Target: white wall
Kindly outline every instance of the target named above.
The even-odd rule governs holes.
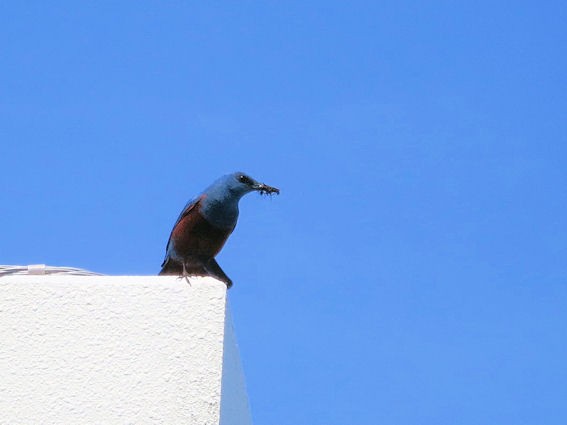
[[[223,360],[223,376],[222,380],[220,425],[251,425],[252,423],[245,382],[236,339],[233,327],[232,318],[227,303],[227,308],[225,324],[225,338]]]
[[[226,398],[231,416],[223,416],[222,425],[250,425],[248,404],[232,327],[226,318],[226,285],[210,278],[191,278],[191,285],[175,277],[65,276],[10,276],[0,278],[0,424],[219,424],[221,407]],[[223,349],[225,369],[223,378]],[[231,347],[225,347],[225,339]]]

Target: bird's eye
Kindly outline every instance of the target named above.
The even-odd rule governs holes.
[[[252,184],[252,182],[250,178],[248,176],[244,175],[240,175],[239,177],[239,181],[242,183],[247,184]]]

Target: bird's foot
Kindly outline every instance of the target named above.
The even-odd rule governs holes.
[[[191,282],[188,275],[186,276],[180,275],[182,276],[178,276],[178,280],[180,280],[184,279],[189,285],[190,287],[191,285],[192,287]]]
[[[183,271],[181,276],[179,276],[179,279],[185,279],[189,286],[192,286],[189,278],[189,274],[187,272],[185,263],[183,263]]]

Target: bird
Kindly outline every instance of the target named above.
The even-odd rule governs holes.
[[[192,199],[185,205],[173,227],[166,246],[166,252],[159,275],[176,275],[188,279],[189,276],[211,276],[225,283],[229,289],[232,285],[232,281],[221,268],[215,259],[236,226],[239,213],[239,201],[245,195],[255,191],[261,194],[280,194],[280,189],[259,182],[242,172],[236,172],[220,177],[196,197]]]

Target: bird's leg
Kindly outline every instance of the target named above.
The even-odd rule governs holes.
[[[189,285],[190,287],[191,285],[191,283],[189,279],[189,273],[188,275],[186,268],[186,264],[184,260],[182,263],[183,268],[182,275],[178,278],[182,279],[184,278]]]

